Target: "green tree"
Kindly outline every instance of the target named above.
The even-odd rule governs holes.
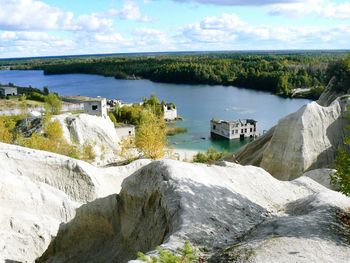
[[[284,75],[282,75],[281,77],[280,75],[277,86],[278,92],[283,94],[287,96],[288,94],[289,96],[290,91],[289,87],[288,76]]]
[[[62,108],[62,102],[59,97],[55,94],[52,94],[52,93],[45,97],[45,107],[46,111],[50,112],[52,114],[59,114]]]
[[[145,157],[149,158],[154,159],[162,158],[165,153],[165,147],[167,142],[166,137],[166,127],[164,119],[161,117],[156,116],[156,115],[149,111],[146,110],[142,112],[139,127],[138,125],[135,141],[136,147],[143,153]]]
[[[44,95],[49,95],[49,91],[48,86],[44,86],[43,91]]]
[[[339,148],[337,153],[336,162],[336,170],[337,170],[335,174],[331,176],[331,181],[334,185],[339,186],[340,190],[340,191],[346,195],[350,196],[350,136],[346,136],[344,140],[344,145],[340,147]],[[350,125],[348,125],[346,129],[350,130]],[[348,121],[350,117],[348,114]]]

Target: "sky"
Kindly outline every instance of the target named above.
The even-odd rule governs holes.
[[[243,50],[329,49],[350,49],[350,1],[338,0],[94,0],[0,0],[0,58],[114,53],[186,51]]]

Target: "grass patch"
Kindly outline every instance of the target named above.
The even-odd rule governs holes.
[[[186,133],[187,132],[187,128],[183,127],[167,127],[167,136],[176,136],[174,135],[179,134]]]
[[[202,163],[212,164],[221,159],[225,157],[229,153],[225,152],[221,152],[213,148],[209,148],[207,151],[202,153],[202,152],[197,153],[193,158],[193,162]]]

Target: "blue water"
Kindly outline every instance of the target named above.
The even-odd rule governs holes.
[[[275,125],[280,118],[298,109],[310,101],[305,99],[285,99],[266,92],[251,90],[229,86],[189,85],[155,83],[148,80],[121,80],[113,78],[94,75],[78,74],[50,75],[46,77],[42,71],[0,71],[0,83],[4,84],[11,82],[19,86],[30,86],[38,88],[48,86],[50,91],[65,95],[100,96],[110,98],[117,98],[127,102],[138,102],[144,97],[154,93],[162,100],[177,104],[178,114],[183,117],[183,121],[177,122],[177,126],[188,128],[188,133],[169,137],[170,144],[175,148],[179,148],[199,150],[205,150],[212,147],[233,152],[246,143],[247,141],[234,140],[230,141],[210,139],[210,127],[209,122],[211,118],[231,120],[249,118],[258,120],[258,133],[262,133]]]

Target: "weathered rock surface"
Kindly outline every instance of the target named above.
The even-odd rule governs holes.
[[[346,91],[344,91],[334,88],[336,80],[333,78],[329,83],[326,88],[324,92],[321,95],[317,102],[319,105],[327,107],[328,106],[335,100],[339,97],[343,96],[347,94],[350,94],[350,88]]]
[[[235,154],[235,159],[242,164],[252,164],[263,168],[277,178],[283,180],[291,180],[300,176],[306,171],[321,168],[333,168],[337,147],[342,144],[346,129],[347,122],[345,116],[346,107],[349,103],[348,97],[334,101],[329,107],[324,107],[315,102],[309,103],[296,112],[280,120],[278,124],[257,140],[249,144]]]
[[[62,127],[65,139],[71,144],[75,144],[79,146],[89,144],[93,145],[96,156],[95,164],[101,165],[113,162],[118,160],[117,155],[120,151],[119,144],[120,140],[115,129],[114,125],[110,119],[86,114],[73,115],[71,114],[63,114],[54,117],[59,120]]]
[[[32,262],[45,251],[51,240],[57,233],[60,223],[70,221],[75,214],[75,209],[82,204],[120,191],[122,180],[149,162],[148,160],[140,160],[123,167],[98,168],[87,163],[56,154],[7,144],[0,143],[0,263],[2,260],[25,262]]]
[[[175,161],[166,160],[153,162],[124,180],[120,194],[98,199],[79,208],[75,218],[67,224],[62,224],[58,234],[38,262],[126,262],[135,257],[137,251],[150,252],[159,244],[166,248],[174,250],[182,244],[184,239],[189,240],[194,245],[205,249],[204,257],[212,262],[347,262],[350,257],[349,228],[343,221],[348,215],[345,211],[349,205],[350,199],[339,193],[331,191],[307,177],[303,177],[291,182],[279,181],[260,168],[227,163],[225,167],[183,163]]]
[[[53,153],[31,149],[23,147],[8,144],[0,143],[0,170],[9,172],[14,175],[25,176],[34,181],[45,183],[64,192],[74,200],[82,203],[93,200],[99,197],[103,197],[120,191],[122,180],[149,162],[149,160],[139,160],[126,166],[118,167],[107,167],[109,168],[96,167],[88,163]]]
[[[317,169],[309,171],[303,174],[303,176],[308,177],[312,179],[322,185],[329,189],[336,191],[340,190],[338,189],[340,188],[331,183],[331,175],[332,175],[337,171],[334,169],[320,168],[322,169]]]
[[[28,177],[15,175],[1,169],[0,176],[0,262],[33,262],[47,247],[51,241],[52,237],[56,235],[60,223],[69,221],[75,214],[75,209],[80,205],[71,199],[66,194],[46,184],[30,180]]]

